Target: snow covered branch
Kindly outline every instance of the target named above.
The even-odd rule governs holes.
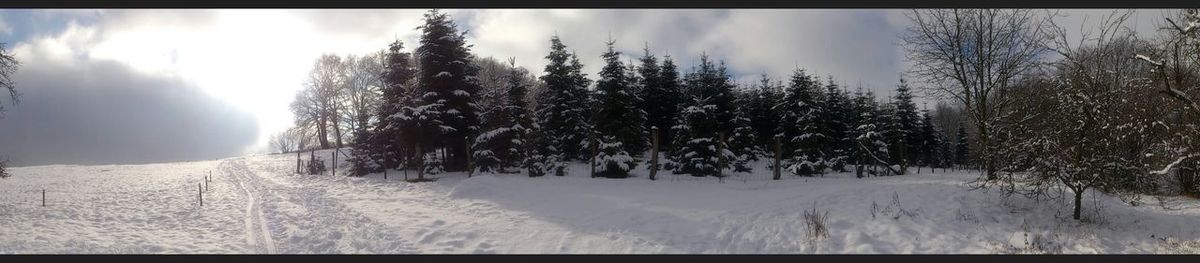
[[[1179,157],[1179,158],[1162,169],[1157,171],[1151,171],[1152,176],[1153,175],[1164,175],[1169,172],[1172,168],[1180,163],[1186,159],[1195,157],[1200,156],[1200,155],[1196,154],[1190,154],[1190,155]]]

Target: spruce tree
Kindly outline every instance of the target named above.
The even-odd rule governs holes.
[[[630,154],[636,155],[646,150],[646,140],[643,129],[645,118],[638,106],[638,99],[632,90],[634,82],[629,81],[625,66],[619,60],[620,53],[614,50],[614,41],[608,41],[608,51],[601,55],[606,64],[598,75],[601,79],[597,80],[595,101],[597,105],[594,121],[598,134],[602,140],[601,144],[605,147],[621,147],[617,149],[601,149],[596,153],[597,165],[605,168],[603,173],[597,172],[599,176],[614,178],[628,177],[628,171],[636,164]],[[614,164],[605,162],[627,162],[631,164]],[[617,168],[626,168],[622,170]]]
[[[756,144],[762,149],[773,149],[774,139],[779,127],[780,117],[779,111],[774,109],[775,105],[778,104],[780,89],[778,84],[771,81],[766,74],[762,74],[759,82],[747,92],[746,98],[743,102],[738,104],[743,106],[747,118],[749,119],[751,128],[754,134]]]
[[[922,116],[921,118],[918,138],[920,138],[919,146],[920,158],[920,164],[926,166],[933,168],[938,166],[938,152],[941,147],[942,141],[937,130],[936,126],[933,122],[931,114],[928,110],[923,110]]]
[[[820,119],[822,123],[823,134],[828,135],[829,145],[825,160],[829,167],[838,171],[846,171],[844,166],[849,162],[851,150],[853,146],[853,141],[849,136],[849,129],[852,128],[848,124],[849,105],[847,96],[835,82],[832,76],[830,76],[826,85],[822,114]]]
[[[645,113],[646,119],[644,129],[648,131],[653,127],[658,127],[660,131],[658,135],[660,151],[669,151],[671,143],[671,136],[670,127],[674,125],[675,119],[678,114],[679,101],[683,98],[678,89],[678,75],[675,71],[675,67],[668,57],[664,58],[663,65],[659,66],[656,58],[646,48],[640,60],[641,65],[637,68],[640,103],[639,108]]]
[[[407,152],[413,149],[405,138],[413,135],[408,131],[412,128],[402,125],[401,114],[403,108],[411,102],[414,96],[415,89],[412,85],[415,72],[411,55],[403,50],[403,42],[396,40],[388,46],[384,54],[383,63],[381,101],[375,117],[377,121],[371,128],[368,146],[363,149],[368,151],[367,155],[376,163],[382,165],[381,169],[393,169],[401,165]],[[364,169],[370,166],[364,165],[363,169],[355,172],[360,173],[373,172],[373,169]]]
[[[472,160],[477,162],[476,167],[481,171],[510,172],[508,168],[521,166],[525,158],[529,128],[533,125],[526,109],[525,97],[528,89],[525,79],[526,71],[515,66],[515,59],[510,59],[508,73],[505,78],[504,99],[495,115],[488,116],[489,121],[494,121],[498,123],[494,129],[482,133],[476,138],[475,143],[478,147]]]
[[[824,151],[829,144],[829,136],[822,133],[820,117],[823,113],[816,96],[820,93],[817,83],[802,69],[797,69],[793,73],[781,104],[778,108],[781,112],[780,131],[784,139],[783,151],[790,154],[785,157],[784,169],[796,175],[811,176],[822,173],[825,168]]]
[[[651,97],[643,97],[643,103],[650,104],[657,101],[657,107],[651,111],[647,111],[647,115],[656,117],[648,117],[647,121],[656,125],[660,125],[660,147],[668,153],[680,145],[674,143],[678,133],[673,132],[673,126],[678,123],[681,109],[686,98],[682,91],[682,86],[678,70],[670,55],[665,55],[662,62],[657,79],[659,83],[658,87],[659,93]]]
[[[886,107],[881,107],[875,102],[873,93],[869,91],[857,98],[860,106],[865,107],[860,113],[862,114],[859,119],[861,121],[855,132],[858,136],[856,139],[860,160],[858,177],[863,177],[862,170],[864,166],[869,169],[868,173],[876,176],[890,173],[886,172],[887,168],[881,168],[881,166],[890,166],[887,162],[889,158],[889,145],[886,141],[884,129],[880,126],[889,122],[888,120]]]
[[[726,157],[731,163],[732,168],[736,172],[752,172],[751,162],[759,160],[759,157],[762,153],[762,149],[756,141],[755,135],[751,125],[750,119],[746,115],[746,110],[739,110],[735,116],[734,123],[735,128],[732,135],[727,138],[727,143],[730,154]]]
[[[447,14],[440,13],[436,10],[431,10],[425,14],[425,24],[419,27],[422,31],[420,44],[415,53],[419,69],[417,74],[419,98],[422,100],[418,108],[429,105],[438,105],[435,107],[421,108],[425,110],[437,110],[433,113],[442,125],[435,128],[440,134],[432,138],[435,147],[442,150],[445,157],[444,164],[447,171],[460,171],[466,168],[467,137],[475,135],[480,127],[479,114],[481,110],[475,102],[479,86],[475,77],[478,71],[477,66],[471,62],[473,57],[465,40],[465,33],[460,33]],[[421,148],[425,151],[434,150]]]
[[[971,165],[970,156],[971,158],[970,148],[968,138],[968,134],[966,130],[966,125],[960,122],[958,132],[957,130],[954,156],[955,164],[961,166],[967,166]]]
[[[703,53],[698,69],[688,74],[685,79],[686,86],[685,93],[689,100],[680,113],[680,120],[673,130],[678,137],[674,140],[679,145],[673,155],[672,160],[677,163],[676,173],[687,173],[693,176],[722,176],[719,163],[722,158],[717,151],[720,134],[727,136],[732,135],[735,110],[733,88],[723,62],[718,68]]]
[[[902,77],[896,90],[896,94],[893,102],[895,111],[893,117],[895,122],[894,126],[896,130],[895,139],[895,151],[897,154],[895,163],[903,166],[901,170],[905,170],[908,165],[916,163],[922,152],[921,147],[922,143],[921,124],[921,119],[916,106],[913,101],[913,97],[906,81]]]
[[[543,91],[537,96],[538,102],[535,112],[540,135],[537,150],[540,160],[552,161],[584,160],[585,155],[590,156],[587,147],[590,130],[588,118],[590,111],[587,87],[590,82],[582,72],[582,65],[574,55],[567,52],[566,47],[556,35],[551,40],[551,52],[545,57],[549,62],[544,69],[545,75],[538,77],[545,85]],[[547,168],[556,165],[546,164]]]
[[[904,143],[904,134],[900,128],[897,108],[895,102],[880,102],[875,109],[874,115],[875,119],[874,121],[876,129],[880,136],[881,142],[887,146],[873,153],[882,160],[880,164],[884,166],[899,165],[907,156],[907,148]],[[872,92],[867,93],[873,97]]]

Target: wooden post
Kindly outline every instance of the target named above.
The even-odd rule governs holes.
[[[725,145],[723,132],[718,132],[717,152],[718,156],[718,172],[717,176],[719,180],[719,182],[723,183],[723,170],[725,166],[726,160],[724,154],[724,149]]]
[[[309,164],[310,166],[312,162],[315,161],[315,149],[314,147],[311,151],[310,149],[310,157]]]
[[[464,141],[466,160],[466,165],[468,178],[472,177],[473,170],[472,159],[471,161],[472,155],[472,153],[470,141],[468,136],[464,136]]]
[[[198,190],[199,203],[202,208],[203,205],[203,192],[200,184],[198,184]]]
[[[659,141],[658,130],[658,126],[652,126],[651,130],[652,136],[651,163],[649,175],[649,180],[655,180],[655,177],[658,170]]]
[[[296,174],[300,174],[302,173],[301,168],[301,157],[300,152],[298,149],[296,152]]]
[[[781,161],[782,155],[780,137],[776,135],[774,142],[774,149],[775,153],[774,160],[775,160],[773,174],[773,180],[781,180],[781,165],[782,167]]]
[[[46,198],[45,189],[43,189],[42,192],[42,206],[45,207],[46,205]]]

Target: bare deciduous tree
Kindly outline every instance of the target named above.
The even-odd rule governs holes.
[[[1052,49],[1063,57],[1053,63],[1054,72],[1045,78],[1023,81],[1013,92],[1014,108],[1002,115],[1004,124],[1013,128],[1000,134],[1012,144],[997,153],[1003,161],[1002,171],[1009,172],[1002,179],[1008,192],[1021,192],[1034,197],[1056,197],[1046,194],[1063,186],[1074,194],[1074,219],[1081,219],[1082,196],[1086,190],[1096,189],[1111,193],[1134,193],[1143,189],[1147,182],[1145,162],[1155,139],[1147,134],[1159,114],[1153,110],[1156,101],[1140,96],[1150,89],[1149,83],[1142,73],[1142,65],[1130,58],[1146,45],[1135,40],[1133,33],[1122,26],[1132,12],[1114,12],[1101,20],[1095,37],[1084,31],[1078,44],[1069,42],[1066,28],[1055,25],[1048,31],[1053,42]]]
[[[1162,30],[1167,33],[1157,49],[1137,54],[1133,57],[1151,66],[1150,74],[1153,84],[1163,96],[1171,99],[1175,103],[1167,103],[1160,106],[1169,110],[1168,118],[1155,127],[1168,131],[1169,137],[1163,141],[1164,157],[1159,160],[1161,169],[1151,172],[1157,175],[1174,175],[1174,179],[1183,194],[1200,196],[1200,157],[1200,153],[1196,149],[1200,148],[1200,139],[1196,137],[1200,132],[1200,106],[1195,99],[1200,93],[1200,62],[1200,10],[1191,9],[1181,11],[1172,18],[1166,18]]]
[[[994,138],[998,113],[1010,102],[1003,94],[1015,79],[1039,66],[1039,62],[1046,50],[1044,33],[1048,19],[1036,15],[1032,10],[1012,9],[939,9],[935,10],[914,10],[905,15],[914,23],[902,37],[907,56],[914,64],[911,74],[928,82],[925,90],[930,94],[952,99],[964,105],[966,113],[974,123],[973,127],[978,135],[980,156],[988,181],[996,179],[992,153],[995,147]]]
[[[372,53],[364,56],[349,56],[344,60],[346,81],[339,98],[339,104],[342,108],[340,119],[348,120],[346,130],[357,133],[366,128],[371,116],[380,103],[381,79],[383,68],[383,63],[381,59],[382,53]]]
[[[5,43],[0,43],[0,89],[8,89],[9,97],[13,104],[18,103],[20,95],[17,91],[12,77],[18,69],[20,63],[15,58],[12,54],[8,53],[4,47]],[[0,117],[2,117],[5,110],[3,103],[0,103]]]
[[[312,138],[308,134],[307,130],[302,127],[293,127],[272,136],[269,140],[270,146],[273,150],[281,153],[285,153],[306,150],[308,147]]]
[[[304,88],[298,92],[296,99],[291,106],[293,112],[296,117],[296,126],[311,126],[316,128],[318,141],[322,148],[330,148],[329,135],[331,128],[337,148],[342,146],[342,137],[340,123],[338,96],[345,87],[346,78],[345,64],[339,56],[331,54],[324,54],[316,61],[308,79],[304,84]]]

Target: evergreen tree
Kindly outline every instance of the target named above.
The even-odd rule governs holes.
[[[528,116],[524,99],[528,89],[525,80],[525,71],[515,66],[515,59],[509,59],[509,72],[505,79],[505,100],[499,106],[498,114],[488,116],[489,121],[494,121],[498,123],[494,129],[485,132],[476,137],[475,143],[477,148],[472,159],[480,171],[489,171],[508,172],[507,168],[521,166],[525,158],[529,127],[533,126],[532,121]]]
[[[615,51],[613,47],[614,41],[608,41],[608,51],[601,55],[606,64],[598,74],[600,78],[597,82],[595,100],[597,104],[594,122],[605,147],[623,147],[618,150],[610,150],[599,149],[595,158],[609,162],[624,162],[627,156],[623,157],[614,155],[645,152],[646,146],[643,128],[645,118],[638,106],[638,99],[633,91],[633,83],[627,77],[625,66],[618,60],[620,53]],[[622,167],[632,169],[632,165],[617,164],[598,162],[599,167],[607,167],[601,176],[613,178],[622,178],[628,176],[628,170],[613,170]],[[635,164],[632,158],[628,158],[631,164]]]
[[[636,167],[636,161],[625,151],[623,146],[619,139],[611,135],[607,135],[598,140],[596,159],[596,176],[608,178],[624,178],[629,176],[628,172]]]
[[[658,135],[660,151],[669,151],[671,143],[671,135],[670,128],[673,124],[678,113],[679,102],[682,97],[678,89],[678,75],[675,71],[675,67],[669,56],[665,58],[661,67],[659,66],[656,58],[645,48],[643,57],[639,59],[642,66],[637,67],[640,103],[639,108],[645,113],[646,119],[645,130],[650,130],[652,126],[661,129]]]
[[[849,136],[849,131],[851,127],[848,125],[849,105],[846,95],[835,82],[833,77],[829,77],[826,86],[822,114],[820,119],[822,123],[823,134],[828,135],[829,145],[825,160],[829,167],[838,171],[846,171],[844,166],[849,162],[851,150],[853,147],[853,141]]]
[[[825,170],[824,151],[829,144],[829,136],[822,133],[820,118],[823,114],[817,98],[819,92],[817,83],[801,69],[797,69],[793,73],[781,104],[777,108],[781,111],[780,132],[784,139],[783,151],[791,154],[786,156],[787,161],[783,164],[785,169],[794,174],[804,176],[812,176]]]
[[[540,135],[538,145],[538,159],[567,161],[572,160],[584,160],[590,131],[588,119],[590,111],[587,87],[590,81],[582,71],[582,65],[574,55],[567,52],[566,47],[556,35],[551,40],[551,52],[545,57],[549,62],[544,69],[545,75],[538,77],[546,85],[538,97],[538,103],[535,112]]]
[[[751,125],[750,119],[746,117],[746,111],[740,109],[735,116],[734,123],[735,128],[732,135],[727,139],[730,153],[726,158],[731,161],[732,167],[735,172],[752,172],[750,162],[759,160],[759,155],[763,153],[762,149],[756,141],[755,135]]]
[[[963,123],[959,123],[959,128],[956,134],[957,141],[955,145],[954,157],[956,165],[964,166],[971,165],[970,157],[971,157],[967,131],[965,126]]]
[[[849,149],[850,163],[860,166],[866,163],[865,154],[859,144],[858,138],[864,135],[861,127],[866,124],[871,123],[871,119],[866,118],[866,116],[871,116],[869,111],[871,110],[870,102],[861,87],[858,87],[854,93],[850,98],[847,108],[845,119],[849,127],[846,140],[851,144]]]
[[[447,14],[440,13],[436,10],[432,10],[425,14],[425,24],[419,27],[423,31],[420,40],[421,45],[415,52],[419,68],[417,76],[419,97],[421,101],[418,107],[424,110],[437,110],[432,113],[442,124],[437,130],[440,134],[432,138],[435,147],[442,150],[445,157],[444,166],[448,171],[460,171],[466,168],[466,137],[474,135],[478,131],[480,124],[479,116],[481,109],[475,102],[479,86],[476,76],[478,69],[472,61],[473,57],[465,40],[465,33],[460,33]],[[428,105],[438,105],[435,107],[421,107]],[[427,151],[432,149],[421,148]]]
[[[928,110],[923,110],[919,131],[919,142],[920,164],[925,166],[934,167],[938,167],[939,151],[943,142]]]
[[[907,155],[907,147],[904,147],[904,134],[900,128],[897,106],[895,102],[884,102],[878,104],[874,113],[875,117],[875,127],[886,147],[879,151],[873,152],[881,159],[880,166],[889,167],[894,164],[900,164]],[[868,94],[873,96],[873,92]]]
[[[895,112],[893,117],[895,121],[894,125],[896,130],[895,151],[897,155],[894,163],[901,165],[901,170],[905,170],[908,165],[913,163],[920,158],[923,149],[921,149],[923,142],[921,131],[921,119],[916,106],[913,100],[913,96],[905,80],[901,78],[894,97]]]
[[[647,121],[657,125],[661,124],[660,129],[660,146],[669,153],[675,148],[680,146],[680,144],[675,144],[676,138],[686,137],[684,136],[676,136],[677,133],[673,131],[673,126],[679,122],[680,112],[684,103],[686,98],[682,90],[683,89],[678,70],[670,55],[665,55],[659,71],[658,79],[659,83],[659,92],[650,97],[643,97],[643,102],[658,102],[656,107],[652,111],[647,111],[647,115],[657,117],[649,117]],[[643,94],[649,93],[644,91]]]
[[[412,128],[402,125],[401,115],[402,109],[412,101],[414,89],[411,84],[415,71],[412,64],[412,58],[410,54],[403,51],[403,42],[396,40],[388,46],[384,54],[383,62],[381,102],[375,116],[377,121],[371,128],[365,145],[357,139],[355,143],[366,150],[365,154],[376,163],[382,166],[378,169],[393,169],[402,164],[406,149],[411,150],[404,138],[411,135]],[[356,169],[351,173],[359,175],[376,171],[361,158],[362,152],[358,152],[354,158],[360,169]]]
[[[680,124],[676,125],[674,130],[679,137],[679,146],[673,158],[676,163],[675,172],[689,174],[696,177],[711,176],[720,176],[718,168],[719,160],[716,141],[716,123],[713,119],[712,111],[717,107],[706,103],[705,99],[693,98],[680,113]]]
[[[762,149],[773,149],[774,141],[775,136],[779,127],[780,116],[779,111],[772,109],[778,102],[780,94],[780,88],[778,84],[771,81],[766,74],[762,74],[759,83],[749,90],[744,101],[738,104],[743,106],[746,116],[750,122],[750,126],[753,132],[756,146],[757,145]]]
[[[875,106],[874,95],[869,91],[856,98],[858,106],[866,108],[861,110],[859,120],[861,121],[855,132],[857,134],[856,141],[858,148],[858,168],[857,176],[862,179],[865,166],[869,174],[877,176],[886,172],[878,166],[886,166],[889,164],[882,162],[888,159],[889,144],[885,142],[884,136],[880,131],[879,127],[880,120],[886,119],[879,116],[879,114],[886,111]]]
[[[676,173],[687,173],[693,176],[722,176],[719,164],[722,158],[717,151],[720,134],[728,136],[732,134],[735,110],[734,101],[733,86],[730,82],[724,63],[718,68],[708,59],[707,55],[702,55],[699,68],[685,77],[686,88],[685,94],[690,100],[681,112],[680,120],[673,130],[676,135],[681,137],[674,140],[679,146],[673,154],[672,160],[677,163]]]

